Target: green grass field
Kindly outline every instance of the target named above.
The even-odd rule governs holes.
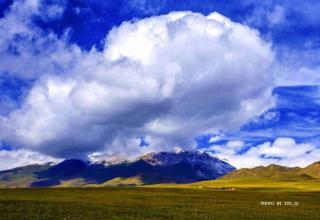
[[[302,192],[279,191],[275,192],[265,191],[240,190],[234,191],[220,191],[209,189],[158,188],[132,187],[116,187],[112,188],[58,188],[36,189],[0,189],[0,219],[10,219],[14,220],[33,219],[111,219],[125,219],[125,220],[154,219],[172,220],[179,219],[197,219],[201,220],[212,219],[234,219],[238,220],[245,219],[272,219],[276,220],[283,219],[295,219],[299,220],[306,219],[320,219],[320,192]],[[260,201],[278,201],[299,202],[299,206],[261,206]]]
[[[290,191],[295,192],[320,192],[320,180],[292,181],[284,181],[268,179],[258,178],[237,178],[233,179],[221,179],[213,180],[198,182],[190,184],[166,184],[152,185],[148,187],[165,188],[178,188],[197,189],[201,188],[214,190],[227,189],[235,188],[235,190],[260,191],[277,192],[282,191],[286,192]]]

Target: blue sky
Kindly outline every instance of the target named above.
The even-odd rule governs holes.
[[[85,158],[89,155],[131,157],[151,151],[186,149],[198,148],[209,152],[239,167],[262,165],[273,163],[291,166],[303,166],[319,159],[319,125],[320,95],[319,91],[320,49],[320,2],[312,0],[303,1],[205,0],[154,0],[112,1],[18,0],[14,1],[0,0],[0,159],[0,169],[31,163],[74,157]]]

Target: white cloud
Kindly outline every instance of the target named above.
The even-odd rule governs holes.
[[[172,150],[176,147],[192,147],[194,137],[205,132],[211,132],[223,129],[236,128],[253,116],[258,115],[272,105],[271,89],[272,85],[270,67],[273,61],[273,54],[269,44],[261,40],[258,32],[240,24],[233,22],[216,12],[206,16],[189,12],[174,12],[167,15],[149,18],[133,22],[125,22],[120,27],[113,29],[106,39],[105,49],[101,52],[94,50],[85,53],[74,46],[69,46],[62,40],[54,40],[52,45],[61,45],[60,53],[54,50],[45,50],[48,56],[39,55],[32,58],[33,64],[44,63],[49,69],[47,74],[39,79],[26,97],[21,108],[11,111],[9,115],[0,117],[1,139],[17,147],[25,148],[55,156],[77,156],[98,151],[117,152],[128,155],[143,149],[135,142],[131,142],[138,136],[147,136],[150,145],[148,150]],[[64,67],[58,75],[51,73],[47,58],[52,62],[53,57],[58,66]],[[43,36],[36,36],[42,41]],[[17,73],[23,70],[17,69]],[[43,70],[41,64],[39,69]]]
[[[26,79],[37,79],[44,75],[57,74],[68,70],[75,61],[80,50],[77,46],[67,44],[68,31],[60,40],[54,33],[47,33],[33,23],[35,15],[46,20],[60,17],[64,10],[64,4],[56,2],[56,5],[46,5],[41,3],[41,0],[17,0],[11,5],[9,10],[5,13],[4,17],[0,19],[0,58],[1,62],[0,69],[0,75],[5,74],[15,75],[15,76]]]
[[[308,34],[303,35],[303,30],[319,25],[319,2],[315,1],[311,4],[307,1],[299,4],[292,4],[292,1],[283,1],[279,2],[271,1],[252,1],[251,0],[244,3],[248,7],[254,6],[251,11],[243,21],[246,24],[264,31],[264,38],[273,39],[276,41],[274,49],[276,56],[277,62],[274,66],[274,81],[277,86],[306,85],[318,85],[320,81],[319,74],[320,65],[319,64],[319,57],[320,52],[319,47],[319,40],[312,31]]]
[[[267,14],[267,16],[266,16],[268,21],[270,25],[275,25],[280,24],[285,21],[286,17],[285,15],[285,11],[283,7],[278,5],[276,5],[272,11]]]
[[[5,170],[17,167],[24,166],[31,164],[43,164],[49,162],[59,162],[62,160],[60,159],[54,158],[40,153],[29,151],[31,150],[18,149],[20,150],[0,150],[0,170]]]
[[[62,1],[61,2],[55,1],[54,4],[44,4],[40,5],[43,7],[40,7],[41,15],[40,15],[42,19],[48,21],[60,18],[63,14],[65,9],[65,6],[66,2]]]
[[[245,23],[258,27],[268,26],[272,28],[272,26],[281,24],[285,22],[286,20],[286,9],[284,6],[280,5],[276,5],[270,4],[272,5],[266,5],[262,4],[259,6],[255,7],[251,14],[245,19]]]
[[[244,147],[244,142],[242,141],[228,141],[226,145],[229,147],[234,148],[235,149]]]
[[[243,153],[239,154],[244,148],[237,148],[232,145],[228,144],[221,146],[212,146],[211,149],[216,151],[215,155],[219,157],[227,160],[233,165],[238,168],[261,166],[262,165],[276,164],[293,167],[296,166],[304,167],[316,161],[320,161],[320,149],[312,144],[308,143],[296,143],[294,139],[290,138],[277,138],[273,143],[269,142],[266,142],[260,145],[252,147],[248,150]],[[245,146],[243,142],[243,147]]]
[[[279,58],[275,67],[275,84],[282,86],[310,85],[319,85],[320,81],[319,72],[320,68],[319,61],[320,54],[319,45],[313,45],[313,43],[309,43],[312,45],[305,45],[303,50],[296,49],[296,50],[290,47],[277,47],[277,54],[279,54]]]
[[[217,142],[217,141],[221,140],[221,136],[219,135],[215,135],[211,137],[208,142],[211,143]]]

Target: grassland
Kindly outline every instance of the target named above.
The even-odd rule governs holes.
[[[268,179],[258,178],[236,178],[234,179],[222,179],[211,181],[206,181],[190,184],[190,187],[200,187],[202,186],[210,189],[233,188],[240,190],[246,190],[274,191],[272,192],[279,191],[291,191],[295,192],[299,191],[310,192],[320,192],[320,180],[293,181],[284,181]]]
[[[234,219],[238,220],[247,219],[269,219],[273,220],[290,219],[297,219],[301,220],[306,219],[320,219],[320,192],[261,191],[249,190],[223,191],[209,189],[165,188],[125,187],[104,188],[73,188],[27,189],[0,189],[0,219],[16,220],[31,219],[104,219],[117,220],[162,219],[166,220],[193,219],[205,220],[212,219]],[[280,201],[299,202],[299,206],[261,206],[260,201]]]
[[[234,188],[235,190],[254,191],[279,192],[279,191],[290,192],[320,192],[320,179],[312,180],[300,181],[294,181],[292,180],[288,181],[276,180],[260,178],[236,178],[234,179],[221,179],[206,181],[198,182],[190,184],[163,184],[147,186],[145,187],[168,188],[176,188],[199,189],[222,190],[226,190]]]

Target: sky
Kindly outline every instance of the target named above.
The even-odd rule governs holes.
[[[272,164],[288,166],[305,166],[320,159],[320,86],[320,2],[315,0],[265,0],[260,1],[250,0],[134,0],[130,1],[64,0],[0,0],[0,170],[34,163],[57,162],[67,158],[78,158],[93,161],[110,158],[129,159],[149,152],[160,151],[201,150],[226,161],[238,168]]]

